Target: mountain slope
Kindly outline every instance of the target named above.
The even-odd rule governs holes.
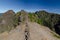
[[[30,36],[31,40],[59,40],[57,38],[52,35],[54,34],[52,34],[50,29],[46,27],[40,25],[36,23],[30,23]]]
[[[35,22],[36,22],[41,25],[43,25],[49,28],[53,31],[60,35],[60,14],[48,13],[50,12],[42,11],[38,11],[34,13],[29,13],[29,15],[30,21]]]
[[[14,29],[12,29],[9,32],[8,31],[5,31],[4,32],[0,34],[0,40],[60,40],[60,37],[57,34],[52,31],[48,27],[45,26],[43,26],[40,24],[39,23],[45,22],[39,19],[37,14],[31,14],[29,13],[29,14],[23,10],[22,11],[18,12],[18,14],[15,15],[18,18],[18,23],[19,25],[18,25]],[[13,14],[12,14],[12,11],[9,11],[9,13],[6,13],[9,14],[9,15],[7,15],[8,17],[5,16],[5,18],[9,18],[9,15],[12,15],[10,16],[13,19],[12,17]],[[45,13],[43,13],[39,15],[44,19],[46,15]],[[11,21],[11,24],[16,23],[14,22],[12,23]],[[9,21],[7,23],[9,22],[10,23],[11,20]],[[12,20],[12,21],[15,21],[15,20]],[[44,17],[43,15],[45,15]],[[7,19],[5,19],[6,21]],[[33,20],[31,20],[32,18]],[[11,27],[11,25],[9,27]],[[6,15],[6,14],[3,14]],[[38,23],[38,22],[40,22]],[[13,12],[14,13],[14,12]],[[14,26],[13,26],[14,27]],[[8,29],[8,28],[7,29]],[[55,36],[54,35],[55,35]]]
[[[0,33],[7,31],[9,31],[14,28],[15,28],[17,24],[17,20],[15,19],[17,19],[13,10],[8,10],[8,11],[2,14],[2,16],[0,16]]]
[[[27,24],[22,24],[16,27],[16,29],[12,30],[8,34],[8,35],[6,35],[4,34],[2,35],[0,34],[0,40],[25,40],[26,38],[27,40],[60,40],[52,35],[51,30],[49,28],[45,27],[38,24],[37,23],[28,22]],[[26,32],[28,32],[26,33]],[[27,36],[27,38],[26,37]],[[28,34],[27,33],[28,33]]]

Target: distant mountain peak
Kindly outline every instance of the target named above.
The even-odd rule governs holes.
[[[21,10],[20,13],[24,15],[27,15],[27,12],[23,10]]]
[[[14,15],[15,13],[13,10],[9,10],[3,14],[3,16]]]
[[[8,10],[8,11],[4,13],[8,14],[12,14],[16,13],[12,10]]]

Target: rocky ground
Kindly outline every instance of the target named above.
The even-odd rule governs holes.
[[[0,40],[59,40],[59,39],[53,36],[50,29],[46,27],[40,25],[36,23],[31,22],[27,22],[29,23],[21,24],[14,29],[9,32],[5,32],[1,34],[0,35]]]
[[[52,34],[50,29],[44,26],[42,26],[39,24],[34,22],[30,22],[28,19],[28,16],[24,16],[25,18],[25,22],[24,23],[20,23],[20,25],[19,25],[14,29],[13,29],[9,32],[5,32],[0,34],[0,40],[60,40],[60,39],[56,38],[58,37],[53,36],[53,34]],[[26,13],[26,15],[27,15],[27,14]]]

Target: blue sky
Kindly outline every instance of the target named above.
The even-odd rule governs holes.
[[[16,12],[22,10],[22,9],[27,11],[30,12],[34,12],[40,10],[45,10],[49,12],[60,13],[60,0],[0,0],[0,13],[4,12],[8,10],[12,10],[11,9],[15,11]]]

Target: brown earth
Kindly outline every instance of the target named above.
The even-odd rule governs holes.
[[[0,35],[0,40],[59,40],[59,39],[53,36],[50,29],[46,27],[40,25],[36,23],[29,22],[25,24],[21,24],[14,29],[9,32],[5,32],[1,34]],[[27,36],[27,37],[26,38],[26,36]]]
[[[42,26],[34,22],[29,22],[28,19],[27,13],[25,17],[24,15],[25,21],[25,23],[22,23],[19,25],[14,29],[13,29],[9,32],[5,32],[1,34],[0,35],[0,40],[60,40],[60,39],[57,38],[52,35],[54,34],[52,34],[50,29],[44,26]]]

